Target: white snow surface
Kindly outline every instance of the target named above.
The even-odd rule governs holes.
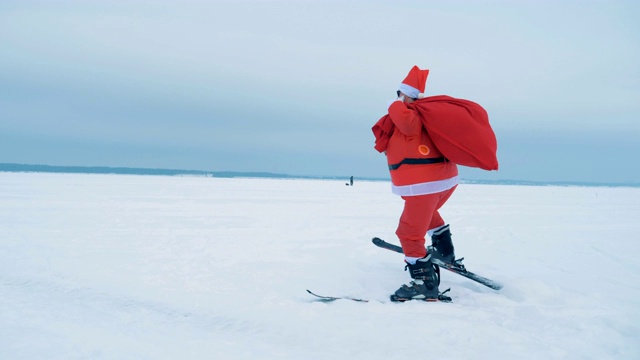
[[[370,241],[375,235],[397,244],[395,232],[403,201],[390,193],[389,183],[358,181],[351,188],[342,180],[311,180],[29,173],[0,173],[0,359],[559,359],[640,359],[640,188],[525,186],[462,184],[441,212],[451,226],[457,257],[464,257],[467,269],[501,282],[505,287],[497,292],[453,273],[443,272],[440,290],[451,288],[452,303],[390,302],[388,296],[409,279],[401,255],[373,246]],[[342,300],[324,304],[306,293],[306,288],[325,295],[347,295],[369,299],[368,304]]]

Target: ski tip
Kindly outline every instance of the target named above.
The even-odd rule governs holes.
[[[318,301],[325,302],[332,302],[336,300],[349,300],[357,302],[369,302],[369,300],[365,299],[352,297],[348,296],[325,296],[317,294],[307,289],[306,291],[310,294],[318,298]]]

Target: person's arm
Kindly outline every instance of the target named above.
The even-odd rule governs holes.
[[[416,136],[420,135],[422,124],[420,119],[415,111],[407,108],[404,102],[404,95],[402,95],[389,106],[388,113],[398,131],[399,131],[406,136]]]

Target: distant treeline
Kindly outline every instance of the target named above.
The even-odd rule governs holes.
[[[0,171],[9,172],[35,172],[58,173],[109,174],[151,175],[164,175],[168,176],[183,175],[195,175],[227,178],[242,177],[265,178],[284,178],[297,179],[301,178],[312,179],[344,179],[341,177],[324,177],[300,176],[262,172],[244,172],[222,171],[209,171],[195,170],[173,169],[140,168],[118,167],[92,166],[62,166],[40,165],[5,163],[0,163]]]
[[[301,176],[263,172],[206,171],[196,170],[170,169],[139,168],[119,167],[89,166],[60,166],[38,165],[7,163],[0,163],[0,172],[30,172],[63,173],[108,174],[153,175],[175,176],[184,175],[193,175],[226,178],[269,178],[292,179],[303,179],[338,180],[349,179],[349,176],[342,177],[312,176]],[[544,182],[520,180],[475,180],[463,179],[460,183],[467,184],[510,185],[539,186],[578,186],[601,187],[640,187],[640,183],[610,183],[588,182],[576,182],[562,181]],[[389,178],[374,178],[360,177],[356,180],[367,181],[389,181]]]

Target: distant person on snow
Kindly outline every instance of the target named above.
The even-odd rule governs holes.
[[[447,160],[435,145],[415,108],[409,105],[423,97],[429,70],[421,70],[415,65],[400,85],[397,92],[397,99],[389,106],[387,115],[380,119],[373,129],[376,139],[376,149],[386,155],[392,183],[392,192],[404,199],[404,206],[396,232],[402,247],[407,267],[412,280],[408,285],[402,285],[390,298],[395,301],[437,299],[439,294],[439,272],[432,262],[433,257],[449,263],[455,258],[449,225],[445,223],[438,211],[450,197],[458,185],[458,169],[456,164]],[[431,246],[425,249],[425,237],[427,233],[431,238]]]

